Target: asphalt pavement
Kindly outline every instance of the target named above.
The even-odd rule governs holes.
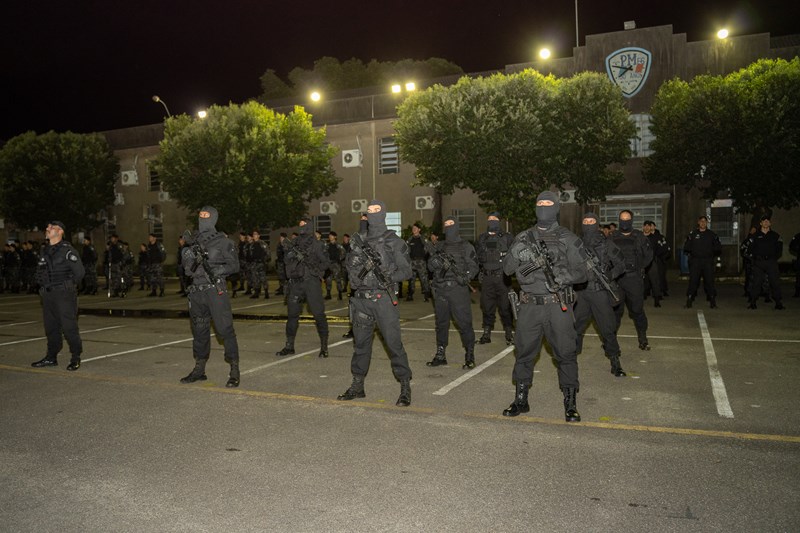
[[[352,342],[347,339],[347,298],[326,301],[331,331],[329,358],[318,358],[318,337],[309,316],[301,322],[294,357],[274,356],[283,345],[286,308],[281,297],[232,300],[241,355],[241,387],[229,390],[221,344],[213,341],[207,381],[184,386],[178,382],[193,366],[187,304],[172,281],[162,299],[134,290],[126,299],[80,296],[83,363],[78,372],[66,372],[69,356],[66,345],[56,368],[34,369],[29,364],[46,354],[38,295],[0,294],[0,530],[18,532],[129,531],[800,531],[800,392],[800,299],[787,297],[782,312],[760,301],[758,310],[748,310],[738,283],[719,284],[719,309],[710,309],[701,296],[691,309],[684,309],[686,283],[675,279],[661,309],[646,301],[651,351],[639,351],[632,322],[626,315],[619,333],[626,378],[614,378],[592,327],[579,360],[581,387],[577,403],[583,422],[566,424],[554,366],[547,345],[537,361],[529,414],[510,419],[500,415],[513,399],[513,348],[506,346],[499,323],[490,343],[476,346],[476,369],[462,370],[463,350],[453,325],[445,367],[426,367],[435,352],[433,307],[417,294],[414,302],[399,301],[403,339],[413,371],[411,408],[395,407],[399,390],[382,345],[377,338],[364,400],[336,401],[349,384]],[[473,294],[473,326],[480,335],[479,294]],[[791,297],[792,285],[784,282],[783,293]]]

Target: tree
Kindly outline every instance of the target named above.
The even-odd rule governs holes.
[[[219,228],[231,230],[238,228],[250,229],[263,226],[278,228],[293,224],[306,212],[309,201],[335,192],[339,181],[330,163],[337,150],[326,143],[324,128],[316,130],[312,127],[311,116],[299,107],[287,115],[275,113],[254,101],[241,105],[211,106],[205,119],[200,120],[184,115],[168,118],[165,125],[165,138],[160,142],[161,153],[156,162],[163,187],[183,206],[194,212],[204,205],[216,206],[220,213]]]
[[[512,220],[528,223],[535,219],[535,197],[542,191],[554,186],[563,189],[568,183],[576,188],[579,200],[600,199],[617,187],[623,178],[621,172],[610,168],[612,163],[623,163],[630,154],[629,141],[635,131],[618,90],[602,74],[584,73],[569,79],[546,77],[531,69],[521,73],[509,75],[498,74],[484,78],[463,78],[451,87],[435,86],[409,96],[399,107],[395,127],[402,158],[416,166],[416,185],[434,186],[444,194],[451,194],[455,189],[470,188],[479,198],[481,207],[488,210],[498,209]]]
[[[800,205],[800,59],[796,58],[791,61],[764,59],[728,76],[700,76],[689,82],[674,80],[666,83],[659,89],[652,110],[653,153],[646,162],[645,177],[648,181],[695,188],[709,201],[722,196],[730,197],[739,212],[751,213],[773,207],[788,209]]]
[[[62,221],[70,231],[90,230],[103,222],[96,215],[114,201],[114,185],[119,176],[119,162],[102,135],[94,134],[58,133],[51,131],[41,135],[29,131],[9,140],[0,152],[0,190],[4,191],[0,199],[0,208],[6,219],[23,228],[44,227],[48,221],[55,219]]]

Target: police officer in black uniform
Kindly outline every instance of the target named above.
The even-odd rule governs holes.
[[[760,228],[752,237],[752,241],[749,246],[749,254],[752,258],[752,280],[749,290],[749,309],[756,309],[756,301],[760,293],[765,277],[768,279],[772,297],[775,302],[775,310],[781,310],[785,309],[780,288],[778,261],[783,251],[783,243],[779,234],[771,229],[771,220],[769,215],[762,215],[760,221]]]
[[[435,315],[437,349],[433,359],[425,364],[433,367],[447,364],[445,349],[448,345],[450,321],[454,320],[459,330],[462,344],[465,350],[463,369],[475,368],[474,346],[475,338],[472,320],[470,289],[469,282],[478,272],[477,256],[473,245],[460,237],[458,224],[454,217],[448,217],[444,223],[445,241],[428,244],[428,268],[433,274],[433,291]]]
[[[615,307],[617,330],[619,329],[626,304],[634,323],[637,333],[639,349],[644,350],[651,350],[647,337],[648,321],[644,309],[644,270],[651,262],[653,258],[653,252],[645,235],[639,230],[633,228],[633,213],[628,210],[622,210],[619,215],[619,229],[614,231],[610,237],[621,251],[625,259],[625,273],[617,280],[620,290],[620,297],[621,303]]]
[[[495,323],[496,311],[499,311],[507,345],[513,344],[513,317],[508,294],[511,289],[511,278],[503,272],[503,261],[513,242],[514,238],[510,233],[503,232],[500,225],[499,212],[491,212],[487,220],[487,231],[479,235],[476,245],[476,251],[480,269],[479,279],[481,284],[481,294],[480,301],[482,312],[482,320],[483,332],[478,342],[484,344],[491,342],[491,333]]]
[[[299,223],[299,235],[293,239],[287,239],[282,243],[287,277],[287,303],[288,319],[286,325],[286,342],[284,348],[275,353],[278,357],[296,353],[294,345],[299,323],[299,316],[305,300],[315,320],[316,327],[320,340],[320,350],[319,357],[328,357],[328,340],[329,332],[321,286],[323,274],[329,265],[329,259],[322,242],[316,239],[310,217],[304,216]]]
[[[165,286],[163,271],[163,263],[166,259],[166,251],[162,243],[157,239],[156,235],[151,233],[148,237],[147,252],[147,265],[148,281],[152,292],[147,296],[156,296],[158,291],[158,296],[163,298],[164,294]]]
[[[375,326],[377,326],[387,346],[394,377],[401,383],[401,391],[396,406],[408,406],[411,402],[410,381],[412,377],[407,355],[401,340],[399,314],[394,287],[411,276],[411,267],[407,244],[394,231],[388,230],[385,222],[386,210],[384,203],[373,199],[368,206],[368,231],[360,232],[351,241],[351,252],[347,255],[346,264],[353,293],[349,303],[354,339],[354,351],[351,362],[352,383],[344,393],[338,396],[339,401],[365,397],[364,381],[370,366]]]
[[[204,205],[199,212],[198,232],[186,238],[188,246],[183,248],[182,263],[187,277],[191,278],[191,284],[188,288],[189,311],[193,335],[193,354],[195,361],[195,366],[190,374],[181,379],[180,383],[190,383],[206,380],[205,367],[210,355],[211,346],[210,341],[211,321],[213,320],[217,335],[223,340],[225,361],[230,364],[230,372],[226,387],[238,387],[240,383],[239,358],[238,342],[233,324],[231,305],[227,290],[226,277],[239,271],[238,255],[232,242],[225,233],[217,231],[218,211],[213,207]]]
[[[412,225],[412,234],[406,241],[409,249],[412,271],[412,275],[408,282],[408,287],[406,301],[413,301],[413,297],[415,290],[416,279],[419,278],[422,293],[425,302],[429,301],[430,290],[429,275],[427,264],[427,253],[426,249],[428,241],[421,233],[421,229],[420,224],[416,223]]]
[[[47,340],[47,355],[42,359],[31,364],[35,367],[57,366],[57,356],[63,346],[62,333],[69,347],[72,358],[66,370],[75,371],[80,367],[82,346],[77,320],[77,303],[78,285],[86,272],[76,249],[64,239],[65,225],[59,221],[51,221],[46,228],[46,236],[49,242],[42,251],[37,268],[37,280],[43,308],[44,327]]]
[[[795,291],[793,297],[800,297],[800,233],[796,233],[790,242],[789,247],[790,254],[794,256],[794,260],[793,260],[795,271]]]
[[[575,235],[558,224],[559,194],[547,190],[538,195],[536,205],[537,222],[535,226],[517,235],[503,266],[506,274],[515,273],[521,288],[515,340],[516,358],[513,374],[516,390],[514,402],[502,412],[504,416],[514,416],[529,412],[528,393],[532,384],[534,364],[542,343],[542,336],[546,337],[553,349],[558,366],[558,381],[564,397],[565,420],[569,422],[581,421],[576,405],[576,395],[579,389],[575,326],[572,306],[575,296],[571,285],[588,280],[582,241]],[[543,252],[546,247],[548,257],[533,250],[531,243],[537,243]]]
[[[721,254],[721,244],[719,238],[712,230],[708,229],[708,220],[706,216],[699,216],[698,221],[698,227],[688,235],[684,245],[683,252],[689,257],[689,284],[687,290],[686,308],[691,308],[698,291],[701,275],[703,279],[704,291],[712,309],[717,307],[716,298],[717,294],[714,282],[715,259]]]
[[[614,306],[618,303],[593,270],[588,270],[588,282],[575,287],[577,299],[574,308],[578,355],[582,352],[584,333],[589,322],[593,317],[600,333],[604,353],[611,363],[611,373],[618,377],[627,376],[620,364],[621,350],[617,339]],[[599,270],[606,276],[606,280],[618,298],[615,280],[625,272],[625,261],[622,253],[612,240],[607,238],[600,229],[595,213],[588,212],[582,218],[582,238],[588,261],[595,262]]]
[[[81,253],[81,261],[84,267],[85,273],[82,283],[82,294],[93,295],[97,294],[98,286],[98,281],[96,267],[98,255],[90,237],[86,236],[83,241],[83,247]]]
[[[666,264],[671,254],[671,249],[663,235],[657,229],[654,222],[648,220],[643,223],[643,232],[647,238],[653,253],[653,260],[645,272],[645,294],[652,294],[654,301],[654,307],[661,307],[661,299],[667,295],[666,272]]]

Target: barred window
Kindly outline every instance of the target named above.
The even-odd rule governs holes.
[[[157,238],[163,242],[163,225],[161,222],[153,221],[150,225],[150,233],[154,234]]]
[[[399,149],[395,141],[394,137],[386,137],[379,140],[379,150],[380,154],[379,165],[379,174],[390,174],[399,172]]]
[[[317,216],[313,216],[313,223],[316,231],[317,231],[322,235],[327,235],[331,231],[332,227],[331,215],[319,215]]]
[[[399,236],[401,236],[402,226],[402,216],[401,212],[386,212],[386,221],[387,229],[395,232]]]
[[[663,215],[661,202],[637,202],[633,203],[604,203],[599,205],[600,224],[618,223],[620,211],[627,209],[634,214],[633,220],[635,229],[641,229],[644,221],[647,220],[653,221],[658,229],[663,232]]]
[[[731,200],[715,200],[711,205],[709,215],[709,228],[713,230],[719,238],[721,244],[726,245],[737,244],[736,231],[736,220]]]
[[[158,192],[156,191],[161,191],[161,184],[159,175],[157,171],[153,167],[148,165],[149,179],[149,186],[148,190]]]
[[[648,114],[631,114],[630,119],[634,124],[636,128],[636,133],[634,137],[630,139],[630,144],[632,157],[648,157],[653,153],[650,147],[651,142],[656,138],[651,132],[651,116]]]
[[[474,241],[476,238],[476,229],[477,229],[475,209],[454,209],[451,214],[456,218],[459,226],[459,234],[462,239],[470,241]]]

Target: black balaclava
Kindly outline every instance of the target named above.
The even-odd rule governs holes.
[[[559,195],[557,193],[549,191],[544,191],[537,196],[537,203],[541,200],[549,200],[553,202],[553,206],[539,206],[537,205],[535,209],[537,217],[537,221],[536,225],[541,228],[548,228],[557,222],[557,218],[560,207]]]
[[[204,211],[210,214],[210,218],[205,218],[199,217],[198,228],[200,232],[215,232],[216,228],[215,227],[218,220],[218,211],[214,207],[208,206],[203,206],[200,211],[202,212]]]
[[[633,228],[633,215],[631,214],[631,220],[622,220],[620,212],[619,225],[619,230],[623,233],[630,233]]]
[[[583,238],[586,243],[591,243],[595,241],[598,237],[602,236],[599,227],[599,223],[595,214],[591,212],[586,212],[583,216],[582,220],[588,218],[594,219],[596,221],[592,224],[588,224],[582,223],[582,234]]]
[[[493,233],[499,233],[501,230],[500,220],[487,220],[487,231]],[[489,216],[493,216],[499,219],[500,217],[500,213],[496,211],[489,213]]]
[[[299,225],[299,235],[306,235],[313,234],[314,228],[310,217],[303,215],[300,220],[307,223],[304,225]]]
[[[387,230],[385,219],[386,219],[386,206],[382,201],[374,199],[368,204],[371,206],[375,205],[380,206],[381,210],[376,213],[367,213],[368,225],[368,236],[379,236],[384,234]]]
[[[449,226],[445,225],[444,230],[445,238],[446,242],[456,242],[460,240],[459,230],[459,226],[457,221],[454,217],[450,216],[445,219],[445,222],[453,220],[454,224]]]

